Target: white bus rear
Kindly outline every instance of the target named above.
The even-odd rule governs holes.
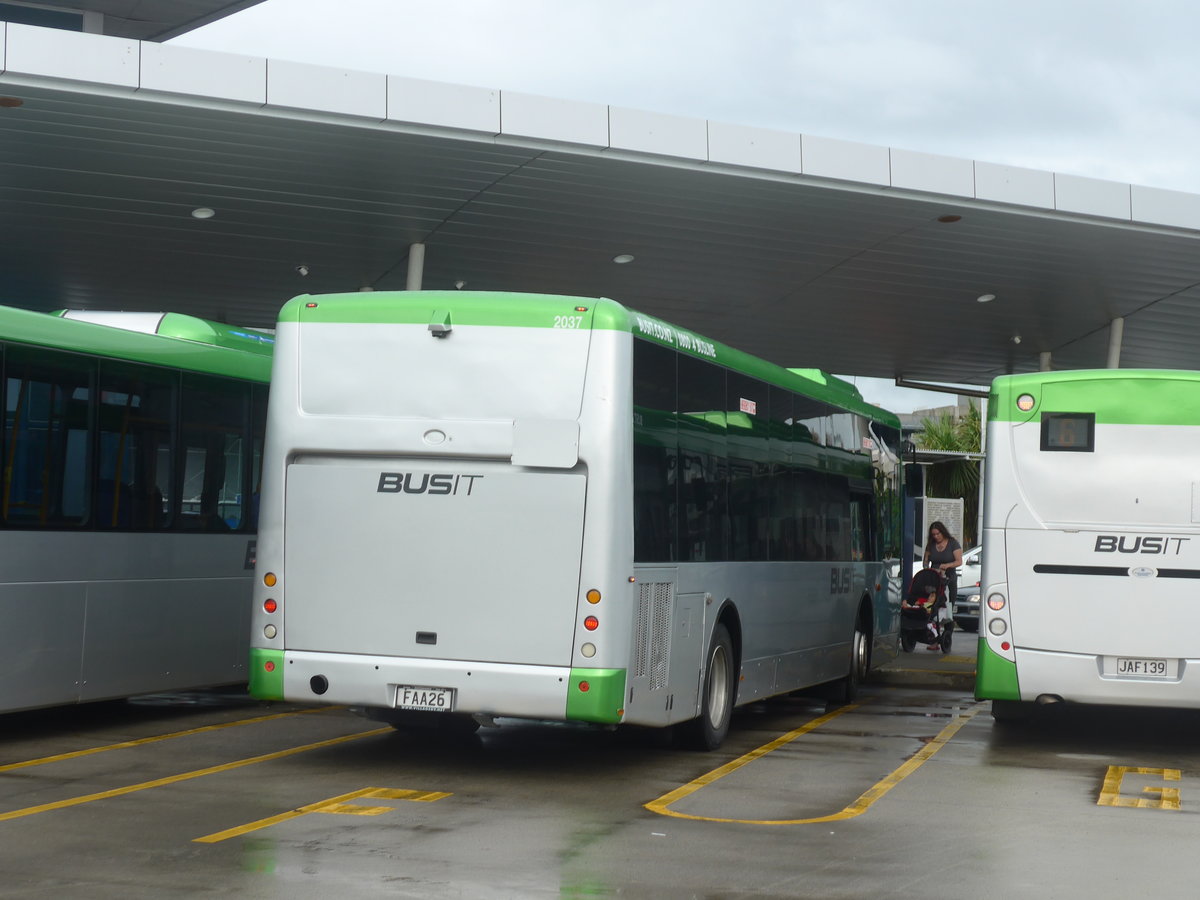
[[[989,402],[984,533],[989,552],[983,568],[977,696],[994,700],[998,715],[1022,712],[1021,703],[1058,701],[1179,707],[1200,707],[1200,656],[1193,636],[1200,630],[1200,479],[1195,449],[1200,433],[1200,373],[1101,369],[997,378]]]

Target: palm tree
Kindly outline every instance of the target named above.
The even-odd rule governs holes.
[[[972,546],[977,542],[976,527],[978,513],[980,469],[977,460],[962,459],[935,463],[928,467],[926,475],[926,494],[939,497],[964,499],[963,534],[958,536],[964,548]],[[914,443],[921,449],[954,452],[979,452],[981,429],[980,412],[975,403],[971,400],[967,413],[958,419],[948,412],[944,413],[936,420],[924,418],[921,423],[921,432],[914,436]]]

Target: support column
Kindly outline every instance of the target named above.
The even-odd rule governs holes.
[[[1042,351],[1039,355],[1039,371],[1044,372],[1052,371],[1052,355],[1050,351]]]
[[[424,243],[412,243],[409,249],[406,290],[417,291],[422,289],[425,248]]]
[[[1110,332],[1107,361],[1106,368],[1120,368],[1120,356],[1122,347],[1124,318],[1119,317],[1113,319],[1110,324]]]

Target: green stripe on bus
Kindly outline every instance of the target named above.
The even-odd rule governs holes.
[[[283,677],[284,651],[261,648],[250,648],[250,666],[249,689],[251,696],[263,700],[283,700]]]
[[[572,668],[569,680],[566,714],[568,720],[613,724],[622,721],[626,669],[598,669]]]
[[[573,330],[587,329],[621,331],[715,363],[748,376],[861,415],[898,430],[900,423],[895,415],[865,402],[854,385],[817,369],[784,368],[607,299],[519,293],[454,291],[395,291],[301,296],[286,303],[279,312],[279,323],[413,324],[426,326],[431,323],[470,326],[499,326]]]
[[[988,419],[997,422],[1040,422],[1041,412],[1075,412],[1094,413],[1097,425],[1200,425],[1200,372],[1177,370],[1109,369],[1105,370],[1082,370],[1002,376],[994,380],[989,398]],[[1031,410],[1022,413],[1017,407],[1017,399],[1024,394],[1032,396],[1035,402]]]
[[[977,699],[1008,700],[1021,700],[1015,663],[1000,656],[989,648],[985,637],[980,637],[978,641],[975,695]]]

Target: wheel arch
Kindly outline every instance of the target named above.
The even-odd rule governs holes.
[[[734,602],[727,599],[719,610],[714,620],[714,625],[719,624],[724,626],[729,635],[732,645],[733,655],[735,684],[740,683],[741,668],[743,651],[742,630],[740,615]]]

